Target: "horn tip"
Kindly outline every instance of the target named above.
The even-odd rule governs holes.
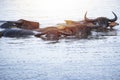
[[[112,12],[114,14],[115,14],[113,10]]]

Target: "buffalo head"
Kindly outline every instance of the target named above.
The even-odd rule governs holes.
[[[95,19],[90,19],[86,17],[87,13],[87,11],[84,16],[85,21],[87,22],[91,22],[98,26],[105,28],[108,27],[111,22],[115,22],[117,19],[117,15],[113,12],[112,12],[114,16],[114,18],[112,19],[110,19],[106,17],[99,17]]]

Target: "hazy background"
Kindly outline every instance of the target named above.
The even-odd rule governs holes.
[[[88,11],[88,13],[89,17],[93,17],[104,16],[111,18],[113,18],[113,14],[110,12],[113,11],[117,14],[119,14],[119,8],[120,10],[119,4],[119,0],[0,0],[0,19],[3,20],[17,20],[23,18],[21,19],[26,19],[31,20],[38,21],[42,24],[53,24],[57,23],[64,22],[65,19],[79,20],[83,19],[83,17],[86,11]]]

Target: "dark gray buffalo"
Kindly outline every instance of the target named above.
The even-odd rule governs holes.
[[[86,11],[84,18],[84,19],[86,22],[90,22],[94,24],[103,28],[108,28],[109,27],[112,28],[114,26],[111,27],[110,24],[113,23],[117,23],[115,22],[118,18],[117,15],[113,12],[112,12],[114,16],[114,18],[112,19],[110,19],[106,17],[98,17],[94,19],[90,19],[86,17],[87,13]]]
[[[0,31],[0,37],[3,37],[1,36],[6,37],[27,37],[31,35],[32,35],[36,34],[32,31],[30,30],[21,29],[17,28],[10,28],[12,29],[7,29]]]

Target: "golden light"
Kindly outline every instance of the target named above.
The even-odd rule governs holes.
[[[91,4],[93,0],[26,0],[22,1],[20,0],[19,3],[19,8],[24,8],[24,10],[29,10],[30,13],[31,11],[37,14],[46,15],[54,15],[65,14],[70,12],[71,13],[82,11],[86,11],[90,6],[90,4]],[[23,5],[24,3],[24,7]]]

